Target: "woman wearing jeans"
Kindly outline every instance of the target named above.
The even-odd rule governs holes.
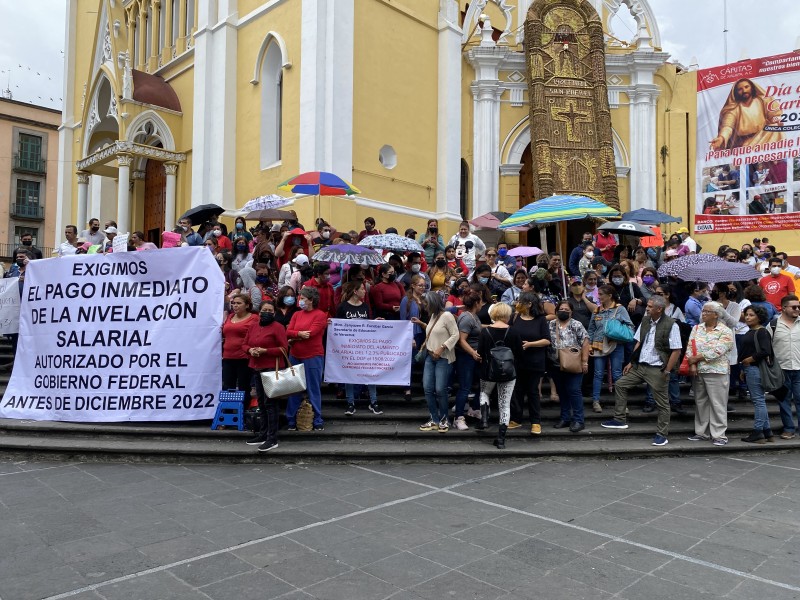
[[[603,285],[598,290],[598,297],[600,304],[590,322],[588,333],[589,339],[592,349],[592,355],[594,362],[594,374],[592,398],[594,412],[602,412],[602,407],[600,403],[600,392],[607,365],[611,365],[612,382],[615,383],[622,375],[624,352],[624,344],[608,340],[605,334],[606,324],[613,319],[618,319],[632,330],[633,324],[627,310],[618,303],[619,297],[614,287],[610,285]]]
[[[741,439],[745,442],[761,444],[774,441],[771,429],[759,367],[759,363],[772,355],[772,339],[768,332],[763,326],[768,322],[768,314],[763,308],[751,305],[744,310],[744,320],[749,329],[742,339],[741,346],[740,362],[754,408],[754,422],[752,432],[746,437]]]
[[[433,291],[425,293],[422,303],[430,317],[426,330],[425,348],[426,352],[423,375],[423,387],[431,419],[419,428],[423,431],[438,431],[444,433],[449,430],[448,415],[448,397],[447,388],[451,371],[451,366],[455,359],[454,349],[459,339],[459,331],[454,316],[445,310],[444,302],[439,294]]]
[[[581,386],[584,375],[588,372],[588,357],[590,348],[586,331],[581,323],[572,318],[572,310],[570,301],[565,300],[560,302],[557,308],[557,320],[549,322],[551,345],[549,349],[549,356],[550,374],[557,388],[560,400],[560,421],[553,427],[558,428],[568,427],[571,432],[576,433],[584,429],[584,412]],[[580,348],[582,372],[574,373],[563,371],[559,362],[559,349]]]
[[[458,430],[463,431],[468,429],[464,416],[467,399],[472,387],[475,369],[481,361],[481,357],[478,351],[478,344],[482,328],[476,312],[482,307],[482,299],[479,293],[471,290],[463,295],[462,300],[465,311],[457,319],[460,338],[455,352],[456,358],[456,373],[459,385],[459,389],[456,396],[455,417],[454,425]],[[480,412],[471,408],[467,410],[466,415],[475,418],[480,418]],[[483,428],[480,424],[478,428]]]

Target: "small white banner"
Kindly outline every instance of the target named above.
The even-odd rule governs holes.
[[[113,238],[112,245],[112,253],[124,253],[128,251],[128,247],[129,233],[123,234],[118,234]]]
[[[56,259],[33,261],[27,267],[20,314],[19,343],[12,376],[0,403],[0,417],[40,420],[99,422],[129,421],[175,421],[213,418],[221,382],[221,334],[224,278],[212,255],[201,247],[146,252],[80,256],[70,260]]]
[[[19,277],[0,279],[0,335],[19,333],[20,298],[19,287]]]
[[[408,321],[365,320],[359,319],[332,319],[327,331],[327,343],[325,365],[325,381],[338,383],[371,384],[386,386],[410,386],[410,377],[412,353],[412,337],[413,325]]]

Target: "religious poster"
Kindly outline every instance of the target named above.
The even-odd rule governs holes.
[[[88,422],[196,420],[213,418],[221,382],[221,334],[224,279],[212,254],[201,247],[125,253],[84,255],[73,258],[32,261],[27,268],[20,306],[19,343],[11,379],[0,403],[0,418]]]
[[[697,203],[694,229],[696,234],[800,229],[800,53],[790,53],[765,58],[749,60],[698,71],[697,176]]]

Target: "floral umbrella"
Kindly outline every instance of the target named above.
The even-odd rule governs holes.
[[[691,254],[674,259],[661,265],[658,270],[659,277],[678,277],[682,271],[688,267],[700,264],[714,262],[727,262],[717,256],[712,254]]]
[[[356,264],[379,265],[383,263],[383,259],[379,253],[373,249],[362,246],[349,244],[324,246],[311,257],[313,261],[328,262],[334,262],[342,264]]]
[[[261,210],[279,209],[290,204],[293,199],[284,197],[274,194],[259,196],[248,201],[239,211],[247,213],[254,211]]]
[[[412,239],[395,234],[382,234],[378,235],[372,235],[365,238],[357,245],[369,248],[377,248],[397,252],[422,252],[423,248],[419,243]]]

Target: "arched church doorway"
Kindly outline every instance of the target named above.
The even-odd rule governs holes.
[[[162,163],[151,159],[146,162],[145,170],[143,230],[148,241],[160,246],[162,229],[165,221],[166,197],[166,172]]]

